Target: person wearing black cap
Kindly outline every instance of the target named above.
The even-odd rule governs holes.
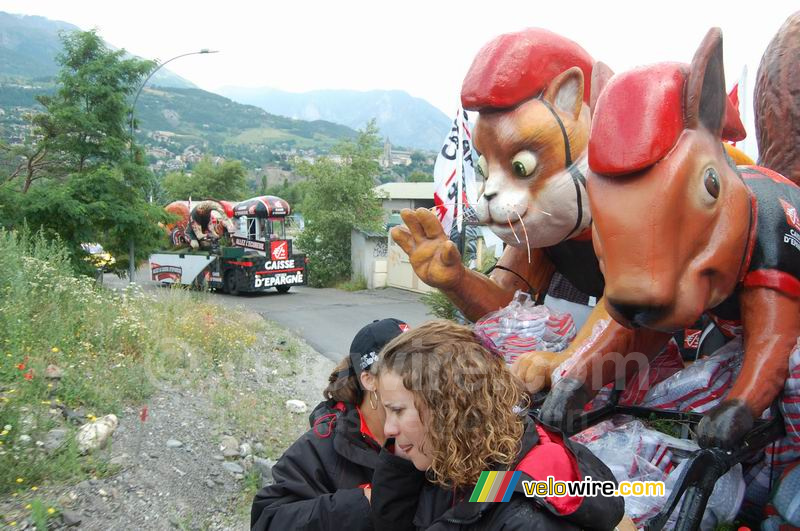
[[[313,530],[346,529],[355,531],[373,529],[369,505],[372,476],[380,450],[385,442],[383,431],[385,411],[376,392],[376,381],[370,370],[383,346],[409,328],[405,323],[396,319],[382,319],[366,325],[355,335],[348,355],[336,366],[329,379],[329,384],[323,393],[326,399],[315,408],[309,419],[312,428],[297,440],[283,455],[272,469],[274,483],[261,489],[256,495],[251,510],[251,529],[255,531],[301,529]]]

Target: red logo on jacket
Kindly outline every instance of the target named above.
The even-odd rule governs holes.
[[[800,216],[799,216],[796,208],[785,200],[783,199],[779,199],[780,203],[784,210],[786,217],[787,223],[791,226],[796,230],[800,231]]]
[[[701,338],[702,330],[688,329],[685,332],[684,344],[684,348],[693,348],[695,349],[699,347],[700,340]]]

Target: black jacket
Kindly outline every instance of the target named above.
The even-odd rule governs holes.
[[[285,452],[272,469],[274,483],[261,489],[256,495],[251,510],[251,529],[256,530],[336,530],[345,529],[354,531],[371,530],[369,503],[360,486],[370,484],[380,448],[379,444],[362,433],[359,414],[355,406],[339,403],[339,410],[334,402],[328,401],[317,406],[310,418],[313,428],[303,435]]]
[[[375,528],[383,531],[432,530],[546,530],[613,529],[624,515],[624,500],[620,497],[584,497],[575,510],[566,514],[560,514],[559,510],[544,499],[526,497],[520,480],[509,502],[468,502],[473,487],[459,491],[445,490],[427,481],[423,472],[418,472],[411,462],[394,455],[383,449],[373,479],[372,504],[372,517]],[[565,439],[563,444],[576,461],[580,479],[590,475],[594,480],[614,481],[611,470],[583,446]],[[534,424],[531,420],[526,426],[518,459],[510,469],[517,469],[521,461],[541,442]],[[521,475],[523,480],[533,479],[523,471]]]

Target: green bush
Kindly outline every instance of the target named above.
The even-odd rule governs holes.
[[[222,311],[210,302],[207,294],[187,292],[179,289],[147,294],[135,286],[119,293],[103,289],[86,277],[73,275],[67,250],[59,241],[47,241],[43,236],[0,230],[0,397],[0,493],[26,488],[48,478],[68,479],[88,473],[103,474],[105,464],[90,457],[79,459],[71,439],[55,454],[45,454],[33,443],[43,440],[47,431],[60,423],[58,408],[82,409],[91,417],[120,412],[125,404],[141,404],[160,384],[191,385],[225,364],[239,366],[246,350],[255,343],[262,321],[252,322],[238,312]],[[48,380],[43,374],[50,363],[64,371],[61,380]],[[32,439],[24,445],[19,441],[22,434]]]
[[[450,300],[446,295],[437,289],[433,291],[423,294],[420,299],[428,308],[428,314],[436,318],[451,320],[460,323],[458,309]]]
[[[376,160],[380,147],[377,129],[372,121],[354,142],[345,142],[334,150],[341,158],[341,163],[323,157],[312,164],[305,162],[298,163],[296,173],[310,177],[306,184],[302,208],[306,224],[297,241],[298,247],[308,254],[309,261],[309,284],[318,287],[332,286],[351,277],[351,232],[356,228],[376,231],[381,230],[384,216],[380,202],[373,189],[380,168]]]
[[[362,275],[361,275],[356,278],[348,281],[337,283],[336,288],[344,291],[348,291],[352,292],[356,291],[360,291],[368,289],[367,279]]]

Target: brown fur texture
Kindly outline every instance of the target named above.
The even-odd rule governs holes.
[[[760,154],[759,165],[767,167],[781,174],[796,183],[800,183],[800,159],[796,152],[800,142],[800,70],[798,66],[800,55],[800,10],[788,18],[770,43],[762,58],[757,74],[754,98],[757,140]]]

